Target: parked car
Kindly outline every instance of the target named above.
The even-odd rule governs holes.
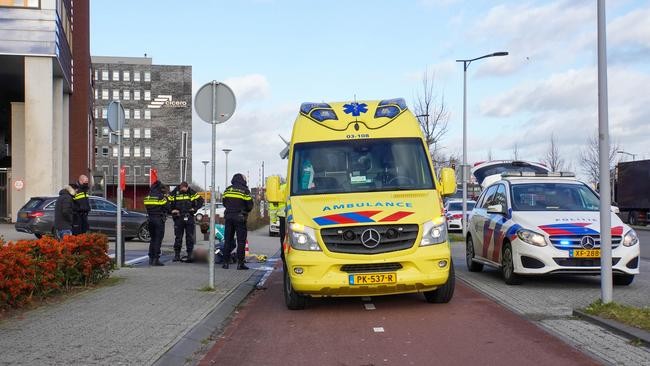
[[[53,235],[54,231],[53,227],[54,221],[54,209],[57,197],[32,197],[18,212],[17,219],[15,225],[16,231],[32,234],[39,238],[45,235]],[[89,224],[89,231],[103,233],[110,237],[116,237],[117,205],[101,197],[94,196],[90,196],[89,201],[91,208],[88,218]],[[123,229],[122,234],[126,241],[136,238],[142,241],[149,241],[149,235],[147,215],[142,213],[127,210],[123,210],[122,215],[122,219]]]
[[[462,231],[462,200],[455,199],[453,200],[448,200],[445,205],[444,209],[447,220],[447,227],[449,232],[456,231]],[[468,200],[466,208],[467,214],[466,220],[469,214],[473,209],[476,203],[476,202],[472,200]]]
[[[201,222],[204,216],[205,216],[209,217],[210,211],[210,204],[207,204],[196,211],[195,215],[195,219],[197,222]],[[216,202],[215,205],[215,212],[216,216],[223,217],[224,215],[225,210],[225,206],[220,202]]]
[[[501,179],[488,186],[483,192],[470,216],[466,241],[466,263],[469,270],[475,272],[481,271],[484,265],[499,268],[506,284],[519,284],[524,275],[543,275],[561,273],[595,275],[600,274],[601,252],[599,198],[591,188],[574,178],[572,174],[558,173],[512,172],[502,174]],[[639,239],[634,230],[624,224],[616,214],[612,213],[611,220],[613,281],[615,285],[629,285],[639,272],[640,248]]]

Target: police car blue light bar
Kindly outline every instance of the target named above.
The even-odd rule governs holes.
[[[541,173],[531,172],[511,171],[507,171],[500,174],[503,177],[547,177],[551,178],[564,177],[575,177],[575,173],[571,172],[555,172]]]

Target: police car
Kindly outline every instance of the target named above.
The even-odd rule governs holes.
[[[600,274],[600,228],[599,197],[591,188],[576,179],[572,173],[505,172],[501,174],[501,179],[489,185],[481,194],[470,216],[466,241],[466,262],[469,270],[475,272],[481,271],[484,265],[500,268],[505,282],[510,285],[521,283],[522,275],[541,275],[561,273],[578,274]],[[611,218],[613,280],[615,285],[630,285],[639,270],[640,244],[635,231],[623,223],[613,212]]]

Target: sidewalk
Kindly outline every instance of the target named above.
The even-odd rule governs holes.
[[[111,277],[122,279],[116,285],[87,291],[73,296],[58,304],[43,306],[20,317],[6,320],[0,323],[0,365],[107,364],[147,365],[153,363],[226,298],[235,289],[258,271],[223,270],[217,265],[214,292],[199,291],[208,284],[208,268],[206,264],[166,263],[165,267],[153,267],[143,266],[121,269],[112,273]],[[278,237],[268,238],[267,229],[263,229],[249,234],[250,248],[258,254],[273,255],[279,248]],[[168,246],[174,237],[166,236],[165,242]],[[263,263],[257,267],[266,267]]]

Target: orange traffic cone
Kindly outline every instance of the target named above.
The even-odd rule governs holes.
[[[245,256],[248,257],[250,255],[249,244],[248,240],[246,241],[245,250]]]

